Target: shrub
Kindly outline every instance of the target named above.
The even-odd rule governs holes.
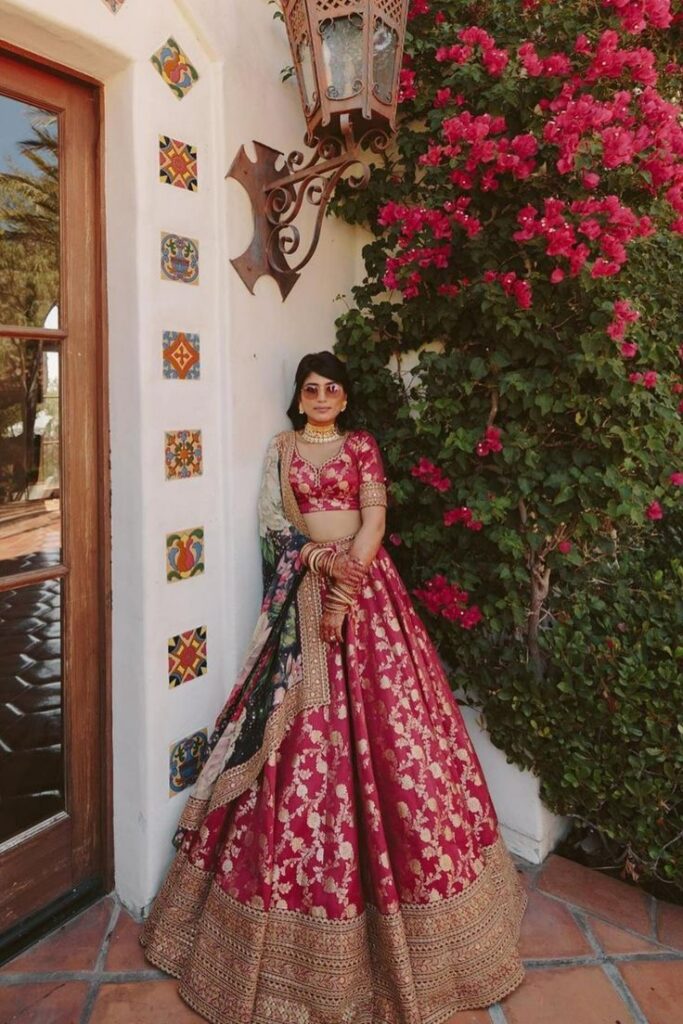
[[[456,687],[462,687],[483,707],[492,738],[518,764],[538,771],[548,806],[592,825],[625,846],[629,871],[682,884],[683,687],[677,633],[681,619],[680,513],[683,308],[677,286],[683,254],[683,127],[680,120],[682,4],[662,2],[435,2],[412,0],[398,137],[364,194],[342,189],[336,210],[349,221],[369,224],[375,238],[363,250],[367,276],[353,292],[354,304],[338,321],[338,348],[356,380],[361,420],[378,434],[392,479],[389,545],[425,613]]]

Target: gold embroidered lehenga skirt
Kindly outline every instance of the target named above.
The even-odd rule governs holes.
[[[211,1024],[445,1024],[458,1010],[488,1006],[511,992],[524,977],[516,946],[526,895],[500,835],[485,781],[436,652],[387,552],[381,548],[346,631],[345,644],[329,647],[319,684],[326,693],[301,698],[289,691],[273,714],[285,713],[258,761],[248,761],[250,775],[232,783],[212,769],[183,814],[178,852],[145,925],[141,941],[151,962],[178,978],[181,997]],[[302,591],[319,609],[323,582],[308,577]]]

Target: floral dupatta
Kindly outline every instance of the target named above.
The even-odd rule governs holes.
[[[196,831],[209,812],[234,800],[256,780],[270,754],[278,748],[293,718],[304,709],[329,704],[329,686],[325,648],[320,638],[321,600],[317,581],[300,565],[299,554],[308,537],[305,523],[288,479],[295,442],[295,435],[291,430],[275,437],[268,448],[259,498],[259,522],[264,590],[261,611],[242,669],[233,692],[218,717],[209,742],[210,754],[181,816],[173,843],[179,848],[187,831]]]

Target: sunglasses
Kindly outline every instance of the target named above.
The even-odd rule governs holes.
[[[329,397],[338,397],[342,395],[343,389],[341,385],[335,382],[329,382],[323,385],[311,383],[303,385],[301,394],[307,398],[316,398],[320,392],[320,388],[323,387],[323,393]]]

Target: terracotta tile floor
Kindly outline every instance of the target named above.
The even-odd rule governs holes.
[[[458,1014],[445,1024],[683,1024],[683,907],[660,903],[641,892],[554,855],[540,869],[519,863],[531,899],[523,930],[522,951],[529,972],[523,986],[497,1006]],[[175,982],[147,964],[137,941],[139,925],[112,895],[96,904],[0,969],[0,1024],[201,1024],[201,1019],[179,999]]]

